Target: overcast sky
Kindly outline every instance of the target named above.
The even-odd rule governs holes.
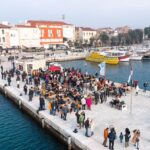
[[[0,0],[0,21],[8,21],[11,23],[16,23],[20,22],[24,20],[34,19],[47,20],[62,20],[62,15],[65,14],[65,21],[73,24],[77,26],[81,26],[94,27],[96,28],[101,27],[115,27],[119,26],[128,25],[135,28],[139,28],[150,25],[150,0]]]

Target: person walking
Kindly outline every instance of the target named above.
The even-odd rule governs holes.
[[[104,139],[103,143],[104,147],[107,147],[107,141],[109,132],[109,128],[108,127],[104,129]]]
[[[129,140],[131,136],[130,133],[130,131],[127,127],[125,130],[125,147],[128,147],[129,145]]]
[[[108,135],[109,141],[109,148],[110,150],[114,150],[114,142],[116,138],[116,133],[113,127]]]
[[[88,137],[89,137],[88,133],[89,135],[88,131],[90,126],[90,122],[88,117],[87,120],[85,122],[85,131],[86,129],[85,136]]]

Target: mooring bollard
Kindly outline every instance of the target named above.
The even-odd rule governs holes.
[[[71,136],[69,136],[68,139],[68,150],[71,150]]]
[[[42,122],[42,128],[46,127],[45,126],[45,121],[42,117],[41,124]]]
[[[21,106],[22,104],[21,100],[19,100],[19,109],[21,109]]]

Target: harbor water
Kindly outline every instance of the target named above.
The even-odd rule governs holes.
[[[56,138],[51,135],[45,130],[42,129],[40,125],[39,125],[29,116],[22,112],[10,101],[6,98],[0,94],[0,150],[66,150],[66,147],[62,144]]]

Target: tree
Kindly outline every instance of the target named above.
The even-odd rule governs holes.
[[[102,46],[107,44],[109,41],[109,35],[108,37],[107,33],[103,32],[99,35],[101,36],[99,37],[102,43]]]
[[[95,41],[94,37],[91,37],[90,40],[90,44],[88,45],[93,46],[94,45],[94,41]]]
[[[145,26],[144,31],[145,37],[146,35],[149,40],[150,38],[150,27],[146,27]]]

